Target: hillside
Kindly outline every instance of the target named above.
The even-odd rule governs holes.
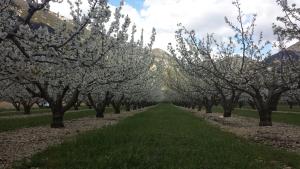
[[[299,61],[300,59],[300,42],[298,42],[293,45],[287,48],[287,51],[283,52],[281,51],[265,59],[266,64],[267,63],[271,63],[277,60],[281,60],[282,58],[286,60],[294,60]]]
[[[155,56],[157,61],[163,62],[164,66],[172,66],[172,63],[176,62],[175,61],[173,57],[166,51],[162,49],[158,48],[156,48],[152,50],[152,54]]]
[[[53,12],[44,10],[42,10],[35,13],[32,19],[32,22],[38,23],[42,23],[45,24],[50,27],[54,28],[58,26],[58,23],[60,23],[64,20],[66,20],[67,19]],[[27,14],[28,6],[27,2],[24,0],[13,0],[13,2],[18,11],[18,14],[21,16],[19,17],[23,17]]]
[[[289,47],[288,46],[288,50],[295,51],[295,52],[299,52],[300,54],[300,41],[298,42],[293,45]]]

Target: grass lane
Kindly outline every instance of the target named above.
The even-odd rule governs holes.
[[[288,124],[296,125],[300,126],[300,113],[289,113],[273,112],[272,115],[272,120],[275,122],[287,123]],[[241,116],[254,118],[259,119],[259,115],[257,111],[256,110],[246,109],[240,109],[236,108],[233,112],[235,114]],[[213,108],[213,112],[217,112],[222,113],[223,111],[222,107],[220,106],[216,106]]]
[[[113,126],[79,135],[79,136],[60,145],[52,147],[45,151],[37,154],[32,157],[31,162],[21,162],[15,168],[19,169],[32,168],[79,169],[93,169],[97,168],[102,169],[255,169],[281,169],[285,166],[289,166],[295,169],[300,168],[300,156],[293,153],[289,153],[279,150],[274,150],[270,147],[248,142],[229,133],[226,133],[187,112],[170,105],[162,104],[135,116],[128,118]]]
[[[45,115],[32,117],[16,118],[2,119],[0,117],[0,132],[8,131],[23,128],[33,127],[45,125],[50,125],[52,121],[52,116],[49,114]],[[95,116],[95,112],[92,108],[91,110],[75,111],[68,111],[64,116],[64,120],[69,120],[82,118],[84,117]],[[112,108],[107,108],[106,112],[112,112]]]
[[[14,109],[3,109],[1,110],[0,108],[0,117],[7,116],[13,116],[20,115],[24,115],[24,114],[23,110],[19,111],[19,112]],[[49,108],[37,108],[35,107],[31,109],[31,114],[30,112],[29,116],[32,114],[39,114],[51,112],[51,109]],[[83,109],[88,109],[88,107],[86,106],[82,106],[78,108],[80,109],[78,110]],[[74,108],[69,109],[72,110],[74,110]]]

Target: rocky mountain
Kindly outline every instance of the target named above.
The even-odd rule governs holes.
[[[288,48],[288,50],[295,51],[295,52],[299,52],[300,54],[300,41],[296,43]]]
[[[280,59],[288,60],[299,61],[300,59],[300,41],[298,42],[293,45],[289,47],[288,47],[286,51],[281,51],[265,59],[266,64],[267,63],[271,63],[277,60],[282,60]]]
[[[162,49],[156,48],[152,50],[152,54],[155,56],[155,60],[158,62],[160,62],[165,66],[163,67],[168,67],[174,65],[172,64],[176,62],[175,61],[173,57],[166,51]]]
[[[33,27],[34,29],[38,28],[38,25],[46,25],[54,29],[58,26],[58,23],[60,23],[64,20],[68,20],[67,19],[51,11],[47,10],[42,10],[35,13],[32,18]],[[27,2],[24,0],[13,0],[13,4],[17,11],[21,19],[22,18],[27,15],[28,6]]]

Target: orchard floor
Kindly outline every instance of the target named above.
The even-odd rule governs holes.
[[[214,125],[219,127],[224,131],[229,132],[247,139],[249,139],[255,142],[266,144],[272,146],[276,148],[280,148],[285,149],[289,151],[298,153],[300,156],[300,126],[286,123],[279,123],[273,121],[273,126],[265,127],[258,127],[259,122],[258,118],[243,116],[232,114],[232,117],[227,118],[223,118],[222,114],[218,112],[208,114],[203,111],[199,111],[187,109],[187,111],[191,111],[197,116],[202,118]]]
[[[98,129],[110,125],[117,123],[120,120],[133,115],[141,111],[136,111],[132,112],[123,112],[120,114],[106,114],[106,117],[102,119],[97,119],[94,117],[87,117],[76,119],[70,120],[65,122],[65,129],[50,129],[49,125],[26,128],[23,128],[11,131],[3,132],[0,133],[0,168],[8,168],[6,169],[12,168],[13,162],[21,160],[27,160],[34,154],[41,151],[47,149],[47,147],[59,144],[81,133],[86,131]]]
[[[82,169],[168,169],[258,169],[295,169],[300,168],[300,154],[289,152],[253,142],[237,136],[231,133],[223,131],[219,128],[185,110],[166,104],[160,104],[160,105],[125,119],[115,125],[83,133],[75,137],[69,137],[69,139],[61,144],[50,147],[34,155],[29,159],[23,160],[15,164],[15,168],[21,168]]]

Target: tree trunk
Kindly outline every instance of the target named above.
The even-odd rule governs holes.
[[[268,100],[263,100],[263,97],[259,94],[257,94],[255,100],[257,110],[259,114],[260,120],[259,126],[272,126],[272,121],[271,117],[272,113],[272,103],[274,103],[274,99],[276,99],[280,97],[270,96]]]
[[[12,104],[16,110],[17,111],[19,112],[20,110],[20,104],[21,106],[20,102],[12,102]]]
[[[52,125],[51,123],[51,128],[64,128],[63,118],[64,114],[64,113],[59,112],[55,112],[54,114],[53,112]]]
[[[202,109],[202,104],[199,104],[198,107],[198,111],[201,111]]]
[[[63,105],[64,100],[62,99],[65,97],[65,93],[57,95],[57,99],[56,100],[50,99],[48,101],[50,105],[52,111],[53,119],[51,126],[51,128],[64,128],[63,117],[64,117],[64,113],[72,107],[74,106],[74,105],[77,101],[79,94],[79,90],[76,89],[72,94],[72,96],[69,100],[65,102],[67,104]],[[70,89],[66,88],[65,90],[65,92]]]
[[[120,109],[121,105],[120,103],[115,103],[113,100],[112,104],[114,111],[115,114],[120,114],[121,113]]]
[[[23,103],[24,113],[24,114],[28,114],[27,115],[31,113],[31,106],[29,105],[24,105]]]
[[[104,118],[105,107],[107,106],[102,106],[101,108],[97,108],[95,109],[96,113],[96,118]]]
[[[248,103],[252,109],[256,109],[255,101],[254,103],[252,100],[248,100]]]
[[[131,107],[130,104],[126,103],[125,106],[126,111],[129,112]]]
[[[223,100],[221,105],[223,109],[223,117],[230,117],[232,116],[232,112],[234,109],[235,105],[236,104],[231,101],[233,100],[225,100],[224,102]]]
[[[268,109],[259,109],[258,112],[259,110],[260,121],[259,126],[272,126],[272,121],[271,117],[272,113],[272,110]]]
[[[223,117],[231,117],[232,113],[232,108],[229,107],[231,106],[225,107],[227,106],[223,107],[224,111],[223,113]]]
[[[74,110],[79,110],[80,104],[81,106],[81,101],[79,101],[75,103],[74,106]]]
[[[214,105],[214,96],[210,96],[212,97],[210,99],[206,97],[204,99],[204,104],[206,111],[206,113],[212,113],[212,109]]]
[[[238,107],[241,108],[244,106],[244,103],[241,101],[238,102]]]
[[[106,107],[109,103],[109,99],[107,97],[108,94],[105,95],[107,96],[103,99],[105,100],[99,101],[99,103],[95,103],[91,94],[88,94],[89,104],[93,107],[96,112],[96,118],[103,118],[104,116],[105,111]]]
[[[133,104],[132,108],[133,110],[137,110],[137,105],[135,104]]]
[[[76,102],[78,101],[78,97],[80,92],[77,88],[70,93],[70,86],[68,85],[63,88],[60,92],[56,94],[56,97],[51,97],[48,90],[49,84],[46,80],[43,84],[36,82],[34,83],[37,88],[38,88],[39,92],[37,92],[27,87],[26,89],[32,96],[42,98],[48,102],[52,112],[52,122],[51,127],[54,128],[62,128],[64,127],[63,120],[64,113],[68,110],[73,107]],[[66,101],[65,96],[69,93],[71,97],[67,100]]]
[[[277,108],[279,100],[280,99],[273,99],[270,103],[270,107],[272,111],[277,111],[278,109]]]
[[[213,105],[209,104],[207,104],[205,105],[206,113],[212,113],[212,109]]]
[[[287,105],[288,104],[290,109],[294,109],[293,108],[294,103],[289,101],[287,101]]]

